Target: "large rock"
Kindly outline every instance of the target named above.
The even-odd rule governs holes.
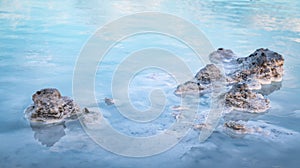
[[[259,49],[247,57],[239,58],[236,60],[239,68],[237,71],[230,75],[233,81],[231,82],[240,82],[248,80],[246,79],[250,79],[253,81],[257,80],[260,84],[271,84],[271,82],[278,82],[282,80],[283,72],[284,74],[283,68],[284,60],[282,56],[282,55],[267,49]]]
[[[262,93],[267,87],[262,86],[274,82],[278,82],[282,81],[284,60],[282,55],[267,49],[258,49],[248,57],[236,58],[236,55],[230,50],[220,48],[209,55],[210,61],[218,65],[209,64],[199,71],[193,79],[182,84],[177,87],[175,93],[176,95],[193,94],[204,94],[212,92],[212,81],[219,81],[225,74],[226,82],[222,83],[226,85],[227,90],[225,94],[225,104],[229,109],[234,110],[252,112],[264,112],[270,108],[269,102],[262,94],[256,93],[260,91],[252,91],[261,89]],[[218,68],[218,66],[222,68],[223,72]],[[266,90],[271,92],[271,88]],[[263,93],[265,95],[270,94],[269,92],[267,94]],[[274,92],[277,89],[273,89]]]
[[[58,123],[63,121],[66,119],[75,119],[80,112],[80,107],[70,98],[65,96],[61,96],[60,92],[56,89],[52,88],[47,88],[36,92],[32,97],[34,104],[30,106],[26,109],[25,113],[28,119],[32,122],[53,123]]]

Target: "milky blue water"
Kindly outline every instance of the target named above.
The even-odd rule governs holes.
[[[0,0],[0,7],[0,154],[0,167],[135,167],[204,167],[212,166],[223,167],[298,167],[300,152],[299,136],[300,132],[300,95],[300,62],[299,58],[300,48],[300,1],[291,0],[283,1],[256,0],[248,1],[244,0],[238,1],[195,1],[191,0],[181,1],[162,0],[148,1],[126,1],[74,0],[58,1]],[[122,16],[145,11],[153,11],[169,13],[183,18],[195,24],[206,36],[215,48],[222,47],[231,49],[239,56],[247,56],[258,48],[268,48],[283,55],[285,62],[285,73],[280,89],[267,96],[271,102],[271,108],[266,114],[248,117],[252,124],[262,125],[266,128],[266,132],[240,137],[231,137],[218,128],[207,141],[201,143],[197,140],[199,132],[193,131],[180,143],[170,150],[161,154],[144,158],[135,158],[123,157],[104,150],[89,138],[82,129],[80,123],[76,121],[57,126],[53,128],[32,129],[23,114],[24,109],[32,103],[31,96],[35,91],[47,87],[54,87],[59,89],[63,95],[72,96],[72,84],[73,70],[82,47],[96,30],[105,24]],[[143,71],[134,78],[130,84],[131,90],[129,96],[137,109],[146,110],[152,104],[147,98],[152,88],[162,88],[168,96],[167,109],[152,125],[140,126],[136,123],[129,122],[117,112],[114,106],[106,106],[102,100],[106,97],[112,97],[109,87],[114,70],[121,58],[133,51],[147,47],[161,47],[172,51],[186,62],[195,74],[203,65],[199,60],[195,59],[194,53],[177,41],[157,35],[150,34],[127,39],[117,45],[107,56],[99,66],[95,79],[96,96],[104,116],[111,121],[112,125],[123,133],[135,136],[143,136],[152,135],[169,127],[171,123],[176,122],[170,109],[174,105],[178,105],[179,99],[171,93],[177,84],[170,75],[155,69]],[[204,110],[209,108],[208,100],[204,97],[200,107]],[[172,25],[176,27],[181,25]]]

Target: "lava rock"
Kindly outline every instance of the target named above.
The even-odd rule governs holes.
[[[217,81],[221,79],[222,77],[221,71],[220,70],[216,65],[212,64],[208,64],[198,72],[192,80],[188,81],[183,84],[180,85],[176,88],[175,93],[176,95],[191,94],[202,94],[208,92],[209,92],[212,87],[212,85],[211,85],[213,81]]]
[[[215,51],[209,55],[211,62],[215,63],[218,65],[209,64],[199,71],[193,79],[182,84],[177,87],[175,93],[176,95],[195,94],[204,94],[212,92],[213,82],[217,82],[225,78],[221,75],[225,75],[226,82],[220,82],[225,85],[225,105],[233,110],[253,112],[264,112],[270,108],[270,102],[263,95],[251,90],[267,90],[262,86],[274,82],[280,82],[284,73],[283,68],[284,60],[282,55],[268,49],[258,49],[247,57],[236,58],[236,55],[231,50],[220,48],[216,51]],[[220,70],[218,66],[222,66],[223,74]],[[273,89],[274,92],[277,89]]]
[[[26,109],[25,114],[30,121],[33,122],[52,123],[56,123],[64,121],[66,119],[76,119],[78,114],[80,113],[80,107],[70,98],[65,96],[61,96],[60,92],[57,89],[53,88],[47,88],[36,92],[32,97],[34,104],[30,106]]]
[[[264,112],[270,108],[270,102],[268,99],[264,98],[262,94],[257,93],[253,91],[248,88],[247,84],[243,83],[235,84],[231,89],[230,91],[225,94],[225,106],[232,109],[233,110],[244,111],[258,113],[260,112]]]
[[[283,56],[279,54],[268,49],[264,49],[262,48],[257,50],[249,56],[247,57],[239,58],[237,59],[238,67],[241,67],[237,71],[232,74],[232,78],[235,82],[239,82],[244,81],[251,78],[258,81],[259,83],[264,84],[271,84],[271,82],[278,82],[282,80],[283,72],[284,74],[283,67],[284,61]]]

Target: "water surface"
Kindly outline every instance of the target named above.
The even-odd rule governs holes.
[[[55,1],[3,0],[0,4],[0,92],[1,96],[0,101],[0,167],[152,167],[168,167],[171,163],[175,167],[206,167],[210,166],[235,167],[298,167],[300,151],[299,135],[300,109],[299,101],[300,89],[300,78],[299,74],[300,66],[299,56],[300,50],[300,2],[292,0],[284,1],[255,0],[249,1],[243,0],[237,1],[195,1],[191,0],[183,1],[159,0],[151,1],[103,1],[97,0],[85,1],[79,0]],[[255,135],[238,138],[232,138],[217,129],[205,143],[199,143],[197,139],[199,132],[193,131],[180,143],[169,151],[155,156],[144,158],[131,158],[119,156],[104,150],[91,140],[85,133],[78,122],[72,122],[52,128],[46,128],[39,130],[32,129],[24,116],[23,111],[31,103],[31,95],[40,88],[51,87],[59,88],[63,95],[72,96],[72,84],[73,70],[78,56],[82,47],[93,33],[106,23],[122,16],[145,11],[153,11],[169,13],[183,18],[195,24],[207,37],[215,48],[222,47],[231,49],[239,56],[247,56],[258,48],[268,48],[283,55],[285,59],[285,73],[280,89],[269,95],[272,107],[267,113],[249,118],[258,124],[263,123],[270,124],[271,136]],[[141,127],[136,123],[132,123],[121,116],[113,106],[106,106],[102,100],[106,97],[111,97],[109,86],[114,69],[119,61],[130,52],[146,47],[161,47],[172,51],[181,57],[190,67],[194,74],[204,65],[196,59],[192,52],[177,41],[157,35],[150,34],[125,40],[109,53],[97,72],[95,80],[96,95],[105,117],[110,120],[113,126],[126,134],[137,136],[152,135],[168,127],[174,120],[170,107],[179,101],[171,92],[177,85],[172,77],[165,73],[157,70],[142,71],[132,82],[130,96],[136,108],[146,110],[151,103],[146,99],[151,89],[156,88],[162,88],[169,96],[166,110],[156,122]],[[204,97],[202,105],[203,111],[210,108]],[[285,131],[294,133],[290,135],[283,134]]]

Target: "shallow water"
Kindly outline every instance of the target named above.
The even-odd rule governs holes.
[[[235,167],[297,167],[300,162],[298,158],[300,154],[299,135],[300,107],[299,103],[300,87],[300,62],[298,58],[300,51],[300,2],[290,0],[285,2],[264,0],[240,1],[169,1],[165,0],[149,1],[70,1],[61,1],[55,0],[50,2],[34,1],[2,0],[0,4],[0,92],[2,96],[0,100],[0,167],[152,167],[156,166],[165,167],[173,163],[175,167],[206,167],[210,166]],[[191,131],[180,143],[170,150],[161,154],[144,158],[132,158],[119,156],[103,149],[90,139],[83,130],[79,122],[71,122],[51,128],[33,129],[24,117],[23,111],[31,102],[31,95],[40,88],[51,87],[59,88],[63,95],[72,96],[72,80],[74,67],[82,47],[96,30],[108,22],[123,16],[144,11],[153,11],[164,12],[177,15],[195,24],[206,36],[215,48],[221,47],[231,49],[239,56],[247,56],[258,48],[268,48],[283,55],[285,59],[285,73],[280,89],[269,95],[272,107],[266,114],[254,116],[241,116],[252,121],[256,125],[266,127],[268,133],[250,135],[242,137],[232,137],[226,134],[219,127],[204,144],[198,141],[198,131]],[[130,121],[120,115],[115,107],[104,105],[103,98],[112,96],[109,88],[113,73],[118,64],[127,54],[139,49],[151,46],[164,48],[172,51],[186,62],[194,75],[203,65],[188,48],[178,41],[158,35],[149,34],[141,36],[135,36],[120,43],[108,54],[99,66],[95,79],[96,98],[104,116],[110,121],[112,125],[122,133],[134,136],[147,136],[156,134],[162,130],[167,128],[175,121],[171,107],[179,103],[179,98],[173,95],[173,91],[177,84],[170,75],[155,69],[144,71],[136,75],[130,84],[129,96],[132,100],[133,105],[140,110],[147,110],[151,104],[147,97],[151,90],[155,88],[163,89],[168,98],[165,111],[159,118],[151,123],[141,124]],[[199,119],[209,110],[209,99],[204,97],[201,101]]]

